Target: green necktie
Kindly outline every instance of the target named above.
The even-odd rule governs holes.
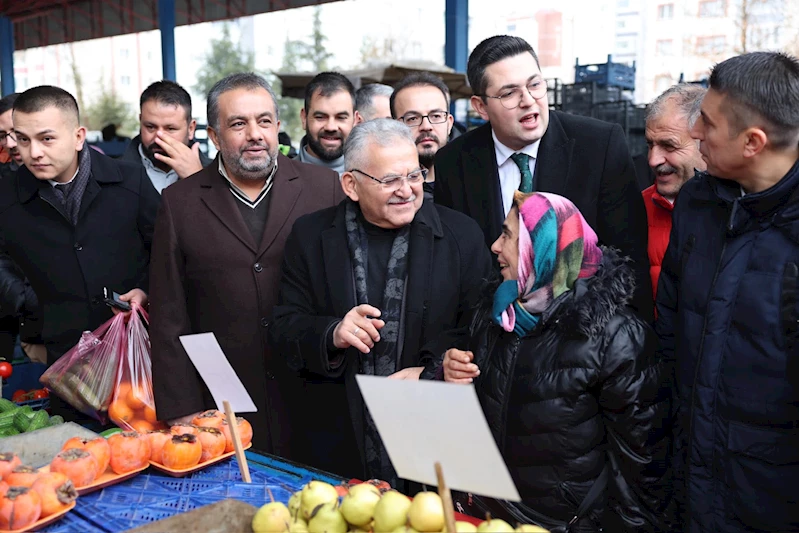
[[[533,176],[529,164],[530,155],[522,153],[515,153],[510,156],[519,169],[521,174],[521,183],[519,189],[520,192],[527,193],[533,192]]]

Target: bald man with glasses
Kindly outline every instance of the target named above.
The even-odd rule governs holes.
[[[375,429],[365,410],[355,379],[357,373],[402,379],[432,377],[445,351],[457,341],[449,331],[469,324],[484,279],[491,273],[491,260],[477,223],[462,214],[422,200],[426,169],[421,168],[413,131],[396,119],[377,119],[354,126],[344,145],[345,171],[340,178],[346,198],[341,204],[298,219],[286,244],[280,293],[269,330],[270,342],[305,379],[305,395],[298,416],[296,447],[305,446],[297,460],[334,473],[362,479],[380,478],[397,487],[398,480]]]
[[[653,319],[653,301],[647,251],[647,218],[624,133],[618,125],[550,110],[546,85],[534,49],[520,37],[494,36],[480,43],[471,53],[467,66],[467,74],[474,94],[471,98],[472,108],[488,123],[459,137],[437,152],[435,160],[436,175],[435,202],[462,212],[474,218],[483,230],[487,248],[500,235],[502,224],[512,205],[514,192],[551,192],[566,197],[574,203],[597,234],[601,244],[614,247],[633,260],[636,288],[632,303],[643,319]]]

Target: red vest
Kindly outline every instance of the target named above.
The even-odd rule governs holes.
[[[672,226],[672,215],[673,205],[656,191],[656,186],[652,185],[642,192],[647,213],[648,225],[648,253],[650,264],[650,271],[654,296],[656,297],[658,281],[664,256],[669,243],[670,234]]]

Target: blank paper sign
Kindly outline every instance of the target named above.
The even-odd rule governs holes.
[[[374,376],[358,375],[357,380],[369,411],[376,425],[394,467],[400,477],[428,485],[437,485],[434,464],[440,461],[447,485],[452,489],[512,501],[520,501],[519,495],[489,428],[473,386],[433,381],[400,380]]]
[[[189,357],[207,386],[219,411],[224,412],[223,400],[227,400],[236,413],[251,412],[257,412],[256,406],[226,357],[213,333],[198,334],[179,336],[180,340]]]

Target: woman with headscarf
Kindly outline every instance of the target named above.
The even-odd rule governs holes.
[[[440,374],[447,382],[474,383],[485,415],[523,501],[515,503],[468,496],[461,503],[467,512],[481,514],[487,510],[511,523],[533,523],[554,531],[586,532],[659,531],[664,528],[670,499],[669,460],[671,412],[671,366],[657,359],[655,333],[626,306],[634,292],[634,274],[627,261],[614,250],[597,246],[597,236],[571,201],[552,193],[516,194],[501,235],[491,247],[498,260],[503,281],[493,284],[472,325],[469,351],[448,350]]]

